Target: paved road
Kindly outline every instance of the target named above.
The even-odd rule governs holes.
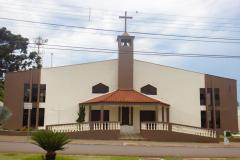
[[[157,146],[153,147],[141,146],[133,146],[111,145],[98,145],[76,144],[68,144],[66,150],[59,152],[65,154],[70,154],[93,155],[117,155],[140,156],[148,156],[146,157],[155,156],[174,156],[197,157],[240,157],[240,147],[213,147],[209,148],[205,147],[163,147]],[[10,152],[33,153],[42,153],[45,152],[38,147],[34,145],[29,143],[17,142],[0,142],[0,152]]]

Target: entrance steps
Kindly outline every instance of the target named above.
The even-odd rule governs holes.
[[[138,141],[140,140],[144,140],[146,139],[139,134],[137,133],[125,133],[123,134],[122,132],[119,139],[122,140],[134,140]]]

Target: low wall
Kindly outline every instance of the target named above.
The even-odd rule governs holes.
[[[7,131],[3,130],[1,131],[0,129],[0,135],[13,136],[27,136],[27,132],[25,131],[9,131],[5,130]],[[31,132],[30,133],[31,135]]]
[[[201,136],[194,135],[181,133],[168,131],[150,130],[141,130],[140,134],[141,134],[142,138],[143,137],[147,140],[153,140],[167,142],[219,142],[219,139],[217,138],[213,138]]]
[[[95,130],[91,130],[89,131],[73,132],[65,133],[71,137],[69,138],[80,139],[88,139],[105,140],[115,140],[119,139],[120,133],[120,131],[118,130],[99,130],[93,131]]]

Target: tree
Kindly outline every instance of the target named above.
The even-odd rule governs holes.
[[[33,144],[37,145],[43,149],[47,152],[45,155],[45,159],[48,160],[55,160],[56,158],[56,151],[60,150],[64,150],[64,147],[62,147],[71,141],[67,135],[63,133],[50,131],[51,130],[41,130],[34,133],[33,134],[31,138],[34,141]]]
[[[1,126],[9,119],[12,114],[7,107],[1,106],[0,107],[0,126]]]
[[[4,96],[4,86],[3,81],[0,81],[0,102],[3,102]]]
[[[6,71],[6,72],[10,71],[14,71],[25,70],[29,68],[41,68],[41,58],[36,52],[32,52],[28,53],[27,49],[29,42],[29,40],[19,35],[14,34],[9,31],[4,27],[0,29],[0,68],[1,68],[0,72]]]
[[[76,120],[79,124],[80,123],[85,121],[85,107],[82,105],[79,106],[78,119]]]

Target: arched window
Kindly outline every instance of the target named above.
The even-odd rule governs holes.
[[[93,86],[92,89],[92,93],[105,93],[109,92],[109,87],[101,83],[98,84]]]
[[[157,95],[157,88],[149,84],[147,85],[142,87],[141,89],[141,93],[143,93],[149,95]]]

